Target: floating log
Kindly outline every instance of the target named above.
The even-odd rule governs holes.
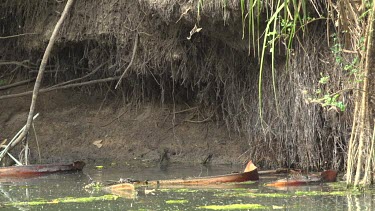
[[[301,176],[278,180],[274,182],[267,184],[265,186],[276,187],[294,186],[298,186],[311,184],[325,182],[335,182],[337,177],[337,171],[332,170],[328,170],[323,172],[318,175]]]
[[[174,186],[174,185],[179,186],[183,185],[186,186],[194,186],[209,185],[226,183],[230,183],[252,181],[256,181],[260,179],[258,174],[257,167],[250,160],[243,173],[236,173],[223,175],[203,177],[192,178],[180,179],[162,180],[142,181],[135,181],[122,183],[109,186],[106,189],[113,193],[117,193],[123,191],[133,191],[136,186]]]
[[[42,164],[18,166],[0,167],[0,177],[21,177],[34,176],[52,173],[63,172],[75,171],[79,171],[82,170],[85,165],[86,164],[82,161],[77,161],[70,164]]]

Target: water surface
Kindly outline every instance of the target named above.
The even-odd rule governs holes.
[[[0,186],[0,204],[3,209],[10,210],[209,210],[203,206],[216,205],[247,205],[256,204],[267,210],[277,209],[286,210],[371,210],[375,209],[373,204],[374,196],[372,192],[359,193],[343,192],[337,192],[337,188],[326,185],[318,185],[284,189],[277,189],[267,188],[264,184],[281,177],[285,177],[285,175],[262,177],[260,181],[252,184],[235,184],[216,186],[185,188],[187,187],[169,188],[141,187],[134,193],[120,197],[114,200],[102,200],[96,201],[57,203],[60,199],[71,197],[75,198],[98,197],[110,194],[101,189],[93,188],[85,189],[84,187],[93,181],[108,184],[121,178],[130,178],[142,180],[167,179],[175,178],[205,176],[225,174],[242,170],[243,166],[214,166],[208,167],[202,166],[174,165],[162,168],[146,164],[128,165],[109,164],[103,165],[103,169],[97,169],[95,164],[86,166],[83,172],[68,174],[55,174],[25,179],[2,179]],[[39,202],[37,201],[56,202],[54,203],[37,205],[33,204],[20,204],[14,202]],[[338,193],[333,196],[328,193]],[[239,210],[240,206],[234,209]],[[226,211],[229,207],[224,207]],[[251,208],[243,208],[246,210]]]

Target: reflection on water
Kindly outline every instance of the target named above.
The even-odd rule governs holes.
[[[58,199],[69,197],[79,197],[102,196],[109,193],[99,189],[87,190],[83,188],[93,180],[108,184],[121,178],[132,178],[141,180],[178,178],[190,176],[195,177],[225,174],[236,171],[241,171],[242,166],[214,166],[210,167],[198,166],[186,166],[176,165],[161,169],[157,167],[151,167],[144,165],[106,166],[101,170],[97,170],[94,165],[88,165],[82,173],[64,174],[56,174],[34,178],[11,180],[0,179],[0,206],[9,210],[125,210],[205,210],[198,207],[210,205],[253,204],[258,204],[263,206],[267,209],[298,210],[375,210],[373,192],[351,194],[323,195],[319,194],[320,192],[334,191],[326,185],[304,186],[280,189],[265,188],[264,183],[277,179],[277,177],[261,177],[261,181],[253,184],[227,185],[189,188],[181,187],[171,189],[147,187],[137,188],[136,194],[132,193],[128,196],[121,197],[116,200],[93,201],[84,203],[80,202],[57,203]],[[30,205],[10,204],[14,202],[37,202],[39,201],[52,202],[38,205]],[[303,193],[319,193],[314,195],[305,194]]]

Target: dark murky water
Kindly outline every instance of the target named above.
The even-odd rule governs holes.
[[[144,166],[140,167],[122,166],[117,165],[105,167],[101,171],[90,165],[86,167],[82,173],[64,174],[54,174],[35,178],[12,180],[3,180],[0,184],[0,208],[6,210],[126,210],[208,210],[201,206],[213,205],[256,204],[267,210],[277,209],[284,210],[375,210],[373,202],[375,193],[371,192],[353,194],[347,193],[336,195],[322,195],[321,192],[325,193],[335,191],[332,187],[318,185],[314,186],[307,186],[282,190],[277,190],[265,187],[264,183],[277,179],[270,177],[261,178],[261,181],[253,184],[233,185],[215,187],[176,188],[172,189],[145,187],[139,188],[136,194],[131,194],[120,197],[115,200],[104,200],[81,202],[53,203],[62,198],[71,197],[77,198],[90,197],[98,197],[109,194],[104,191],[96,189],[84,189],[86,185],[90,183],[90,178],[104,183],[121,178],[134,178],[142,180],[179,178],[189,176],[204,176],[224,174],[236,171],[241,171],[242,167],[236,166],[214,166],[210,167],[173,165],[167,168],[151,167]],[[14,204],[14,202],[37,202],[40,201],[51,202],[47,204],[31,205]],[[318,193],[313,196],[304,194],[306,190],[309,193]],[[240,210],[239,206],[233,210]]]

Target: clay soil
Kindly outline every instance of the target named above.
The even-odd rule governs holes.
[[[41,162],[47,163],[64,161],[83,160],[89,163],[104,161],[121,163],[136,160],[158,164],[162,157],[170,162],[199,163],[207,162],[216,164],[241,163],[248,159],[246,152],[248,145],[246,140],[237,134],[230,133],[224,124],[221,125],[212,121],[200,121],[197,108],[188,106],[158,105],[145,103],[137,106],[122,103],[115,99],[107,99],[100,95],[90,95],[71,90],[52,92],[40,95],[36,112],[41,114],[35,121],[35,130],[41,156]],[[17,98],[0,101],[1,112],[0,117],[0,138],[10,140],[26,122],[31,96]],[[29,136],[31,147],[31,158],[34,163],[40,162],[34,133],[31,129]],[[18,154],[20,149],[14,149],[13,153]],[[23,90],[32,88],[21,87],[17,90]],[[212,160],[207,158],[212,156]]]

